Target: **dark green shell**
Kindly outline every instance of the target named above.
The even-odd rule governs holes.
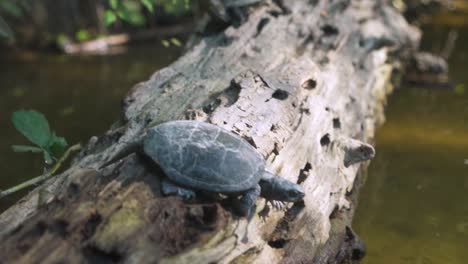
[[[169,179],[182,186],[198,190],[224,193],[241,192],[256,186],[265,168],[265,161],[248,142],[236,135],[217,126],[208,123],[196,121],[172,121],[155,126],[149,130],[143,144],[145,154],[158,163]]]

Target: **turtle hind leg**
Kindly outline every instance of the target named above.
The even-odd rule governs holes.
[[[252,209],[254,206],[257,199],[260,194],[260,187],[258,184],[257,186],[253,188],[246,191],[245,192],[241,198],[241,199],[237,201],[236,209],[241,216],[245,216],[249,219],[252,215]]]
[[[189,189],[184,188],[174,184],[166,179],[162,179],[164,180],[161,180],[161,189],[162,193],[166,196],[175,195],[183,197],[185,199],[191,199],[195,198],[196,195],[194,191]]]

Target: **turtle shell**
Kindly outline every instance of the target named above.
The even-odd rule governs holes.
[[[196,121],[188,121],[172,121],[155,126],[148,131],[143,143],[145,154],[158,163],[168,178],[179,185],[198,190],[226,193],[241,192],[254,187],[259,181],[265,167],[265,161],[250,144],[240,137],[230,132],[212,124]]]

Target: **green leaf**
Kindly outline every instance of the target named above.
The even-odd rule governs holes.
[[[121,10],[120,8],[117,14],[121,19],[130,24],[138,26],[143,24],[146,22],[145,17],[138,13],[132,10],[133,11],[129,11],[123,8]]]
[[[23,15],[23,13],[20,7],[15,3],[11,1],[2,1],[0,4],[1,9],[2,9],[9,14],[15,17],[16,18],[21,18]]]
[[[130,19],[130,15],[126,9],[122,8],[117,11],[117,16],[121,19],[125,21],[131,20]]]
[[[161,42],[164,47],[167,48],[170,46],[170,42],[166,40],[162,40]]]
[[[178,47],[181,47],[182,44],[181,43],[178,39],[173,37],[173,38],[170,39],[171,43]]]
[[[88,31],[84,29],[80,30],[75,33],[75,38],[80,42],[86,41],[90,39],[90,37]]]
[[[146,23],[146,18],[142,15],[137,13],[133,13],[135,14],[132,14],[129,21],[128,22],[133,25],[136,26],[140,26]]]
[[[51,135],[51,133],[48,122],[44,115],[34,110],[21,110],[15,111],[12,115],[11,120],[16,129],[24,136],[30,141],[35,144],[42,148],[47,148]]]
[[[114,23],[117,19],[117,17],[114,12],[113,12],[109,10],[107,10],[106,12],[105,10],[104,17],[104,24],[105,26],[109,26]]]
[[[39,153],[43,151],[42,149],[34,146],[18,145],[12,145],[12,148],[14,152],[26,152]]]
[[[141,10],[141,5],[139,1],[123,1],[121,7],[120,5],[117,14],[121,19],[130,24],[136,26],[140,26],[142,25],[146,22],[146,18],[142,15]]]
[[[61,156],[62,156],[66,149],[67,145],[68,145],[66,140],[62,137],[57,137],[55,133],[56,132],[52,132],[52,136],[50,141],[49,143],[48,152],[53,156],[57,158],[58,158]]]
[[[62,46],[69,42],[68,37],[63,34],[58,34],[56,37],[56,43],[61,46]]]
[[[109,0],[109,4],[111,8],[115,10],[116,8],[117,10],[118,5],[118,1],[116,0]]]
[[[0,15],[0,38],[6,38],[8,39],[13,37],[13,33],[11,29],[8,25],[3,19]]]
[[[153,13],[154,9],[153,11],[153,4],[151,0],[141,0],[142,5],[151,13]]]

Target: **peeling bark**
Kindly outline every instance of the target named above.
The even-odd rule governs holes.
[[[249,9],[248,21],[238,27],[228,27],[224,32],[203,38],[175,63],[157,72],[147,81],[136,85],[124,100],[124,125],[90,141],[69,170],[45,185],[47,197],[38,205],[38,197],[46,192],[36,190],[0,216],[0,254],[5,262],[72,262],[97,261],[139,263],[313,263],[340,263],[360,256],[360,241],[350,227],[354,207],[353,188],[362,163],[373,157],[372,140],[376,126],[384,121],[383,110],[387,94],[393,89],[390,80],[392,71],[417,49],[420,33],[408,24],[387,1],[298,1],[282,1],[282,7],[269,1]],[[251,220],[234,216],[227,200],[207,198],[188,203],[177,197],[161,197],[159,185],[162,171],[142,155],[132,154],[111,165],[101,168],[108,161],[142,138],[147,127],[174,119],[194,119],[213,123],[242,136],[264,156],[269,170],[284,178],[301,184],[307,194],[302,202],[288,205],[285,211],[269,210],[262,198],[257,201],[257,212]]]

